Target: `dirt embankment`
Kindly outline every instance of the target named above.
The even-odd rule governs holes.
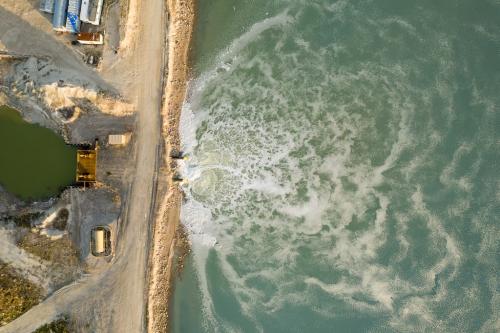
[[[103,113],[118,116],[124,116],[132,114],[135,111],[133,105],[124,101],[121,97],[101,89],[94,84],[80,77],[78,71],[70,70],[62,70],[56,66],[56,64],[49,60],[34,57],[30,57],[25,60],[19,61],[12,69],[10,75],[6,75],[3,84],[8,92],[24,100],[31,99],[33,103],[43,106],[51,111],[77,107],[82,107],[82,101],[90,103],[99,109]]]
[[[171,291],[172,265],[178,232],[180,209],[182,193],[174,179],[176,168],[175,160],[170,158],[172,151],[180,151],[179,123],[182,105],[185,98],[188,78],[188,58],[195,16],[195,0],[167,0],[169,17],[168,38],[168,75],[165,90],[162,113],[163,120],[162,129],[165,145],[166,170],[163,174],[168,186],[167,195],[162,199],[155,224],[154,237],[148,307],[148,332],[164,332],[169,329],[168,306],[168,301]]]

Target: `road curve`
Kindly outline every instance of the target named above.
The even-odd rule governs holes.
[[[139,21],[136,45],[133,56],[134,70],[136,74],[137,108],[138,113],[136,130],[134,134],[136,141],[136,167],[127,206],[115,254],[115,259],[110,269],[99,274],[88,276],[60,290],[9,324],[0,328],[0,333],[30,333],[35,329],[62,313],[82,307],[87,307],[86,311],[93,314],[95,319],[101,319],[105,326],[98,326],[97,331],[123,333],[145,332],[146,328],[146,318],[148,254],[150,246],[151,226],[154,221],[151,208],[154,202],[156,176],[158,165],[158,146],[161,141],[160,119],[166,30],[165,5],[163,0],[140,1]]]

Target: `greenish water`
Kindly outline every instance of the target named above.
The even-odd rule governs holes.
[[[71,185],[74,181],[76,166],[76,148],[67,145],[62,138],[49,129],[36,125],[28,123],[22,119],[21,115],[16,110],[0,105],[0,142],[2,142],[2,148],[0,152],[0,184],[7,190],[23,200],[33,200],[46,198],[58,194],[63,187]]]
[[[416,1],[384,0],[370,1],[200,0],[195,49],[195,78],[191,84],[181,120],[182,142],[190,158],[181,168],[190,185],[185,188],[187,199],[182,208],[182,220],[192,235],[193,252],[175,289],[171,318],[174,332],[498,332],[500,327],[499,267],[500,263],[500,114],[500,2],[493,0],[470,0]]]

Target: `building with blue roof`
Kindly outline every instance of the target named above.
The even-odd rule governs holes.
[[[67,15],[66,25],[66,29],[68,32],[77,33],[80,31],[80,27],[81,23],[80,18],[81,0],[69,0],[68,4]]]

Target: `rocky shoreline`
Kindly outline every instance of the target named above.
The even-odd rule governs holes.
[[[183,194],[175,180],[176,168],[176,161],[170,157],[180,150],[179,124],[182,107],[186,93],[189,72],[188,61],[195,17],[195,0],[167,0],[167,8],[169,16],[168,33],[168,74],[165,89],[162,114],[163,120],[162,130],[164,142],[165,169],[163,175],[165,179],[167,188],[159,208],[153,235],[153,244],[151,256],[151,267],[148,309],[148,333],[163,332],[169,329],[169,301],[172,291],[172,281],[176,252],[176,248],[181,248],[185,253],[186,243],[186,237],[184,232],[179,232],[181,203]]]

